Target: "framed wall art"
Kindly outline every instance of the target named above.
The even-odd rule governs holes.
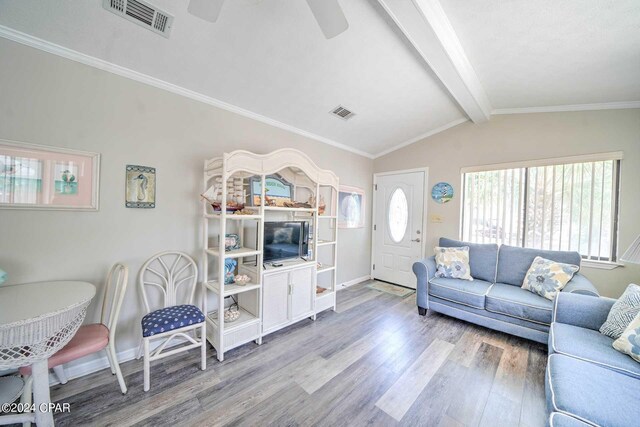
[[[339,186],[338,205],[338,228],[359,228],[364,227],[365,210],[365,195],[364,190],[356,187],[344,186]]]
[[[135,165],[126,165],[126,175],[125,206],[128,208],[155,208],[156,200],[156,172],[155,168],[151,167]]]
[[[0,140],[0,208],[9,209],[32,209],[97,211],[99,202],[99,178],[100,154],[70,149],[12,141]]]

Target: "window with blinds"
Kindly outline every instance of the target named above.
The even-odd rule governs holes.
[[[598,261],[616,261],[616,255],[619,172],[620,160],[615,158],[607,160],[548,165],[536,165],[505,169],[463,172],[463,195],[462,238],[469,242],[506,244],[539,249],[578,251],[586,259]]]

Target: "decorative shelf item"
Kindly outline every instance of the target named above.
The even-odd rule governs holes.
[[[227,323],[231,323],[239,319],[240,315],[240,312],[237,306],[234,308],[230,307],[224,311],[224,322]]]
[[[248,284],[251,280],[251,279],[248,275],[244,274],[240,274],[235,276],[235,283],[240,286],[244,286]]]

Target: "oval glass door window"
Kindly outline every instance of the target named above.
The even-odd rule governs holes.
[[[391,238],[395,243],[399,243],[405,237],[408,220],[408,205],[405,193],[401,188],[397,188],[392,194],[389,202],[388,213],[388,225]]]

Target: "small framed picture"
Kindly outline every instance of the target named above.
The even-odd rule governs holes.
[[[0,208],[11,209],[31,209],[97,211],[99,200],[99,176],[100,154],[76,150],[12,141],[0,140]]]
[[[360,228],[364,227],[365,217],[365,195],[364,190],[356,187],[344,186],[341,185],[339,189],[338,202],[338,228]]]
[[[126,165],[126,195],[125,206],[128,208],[155,208],[156,202],[156,172],[155,168],[151,167],[135,165]]]

